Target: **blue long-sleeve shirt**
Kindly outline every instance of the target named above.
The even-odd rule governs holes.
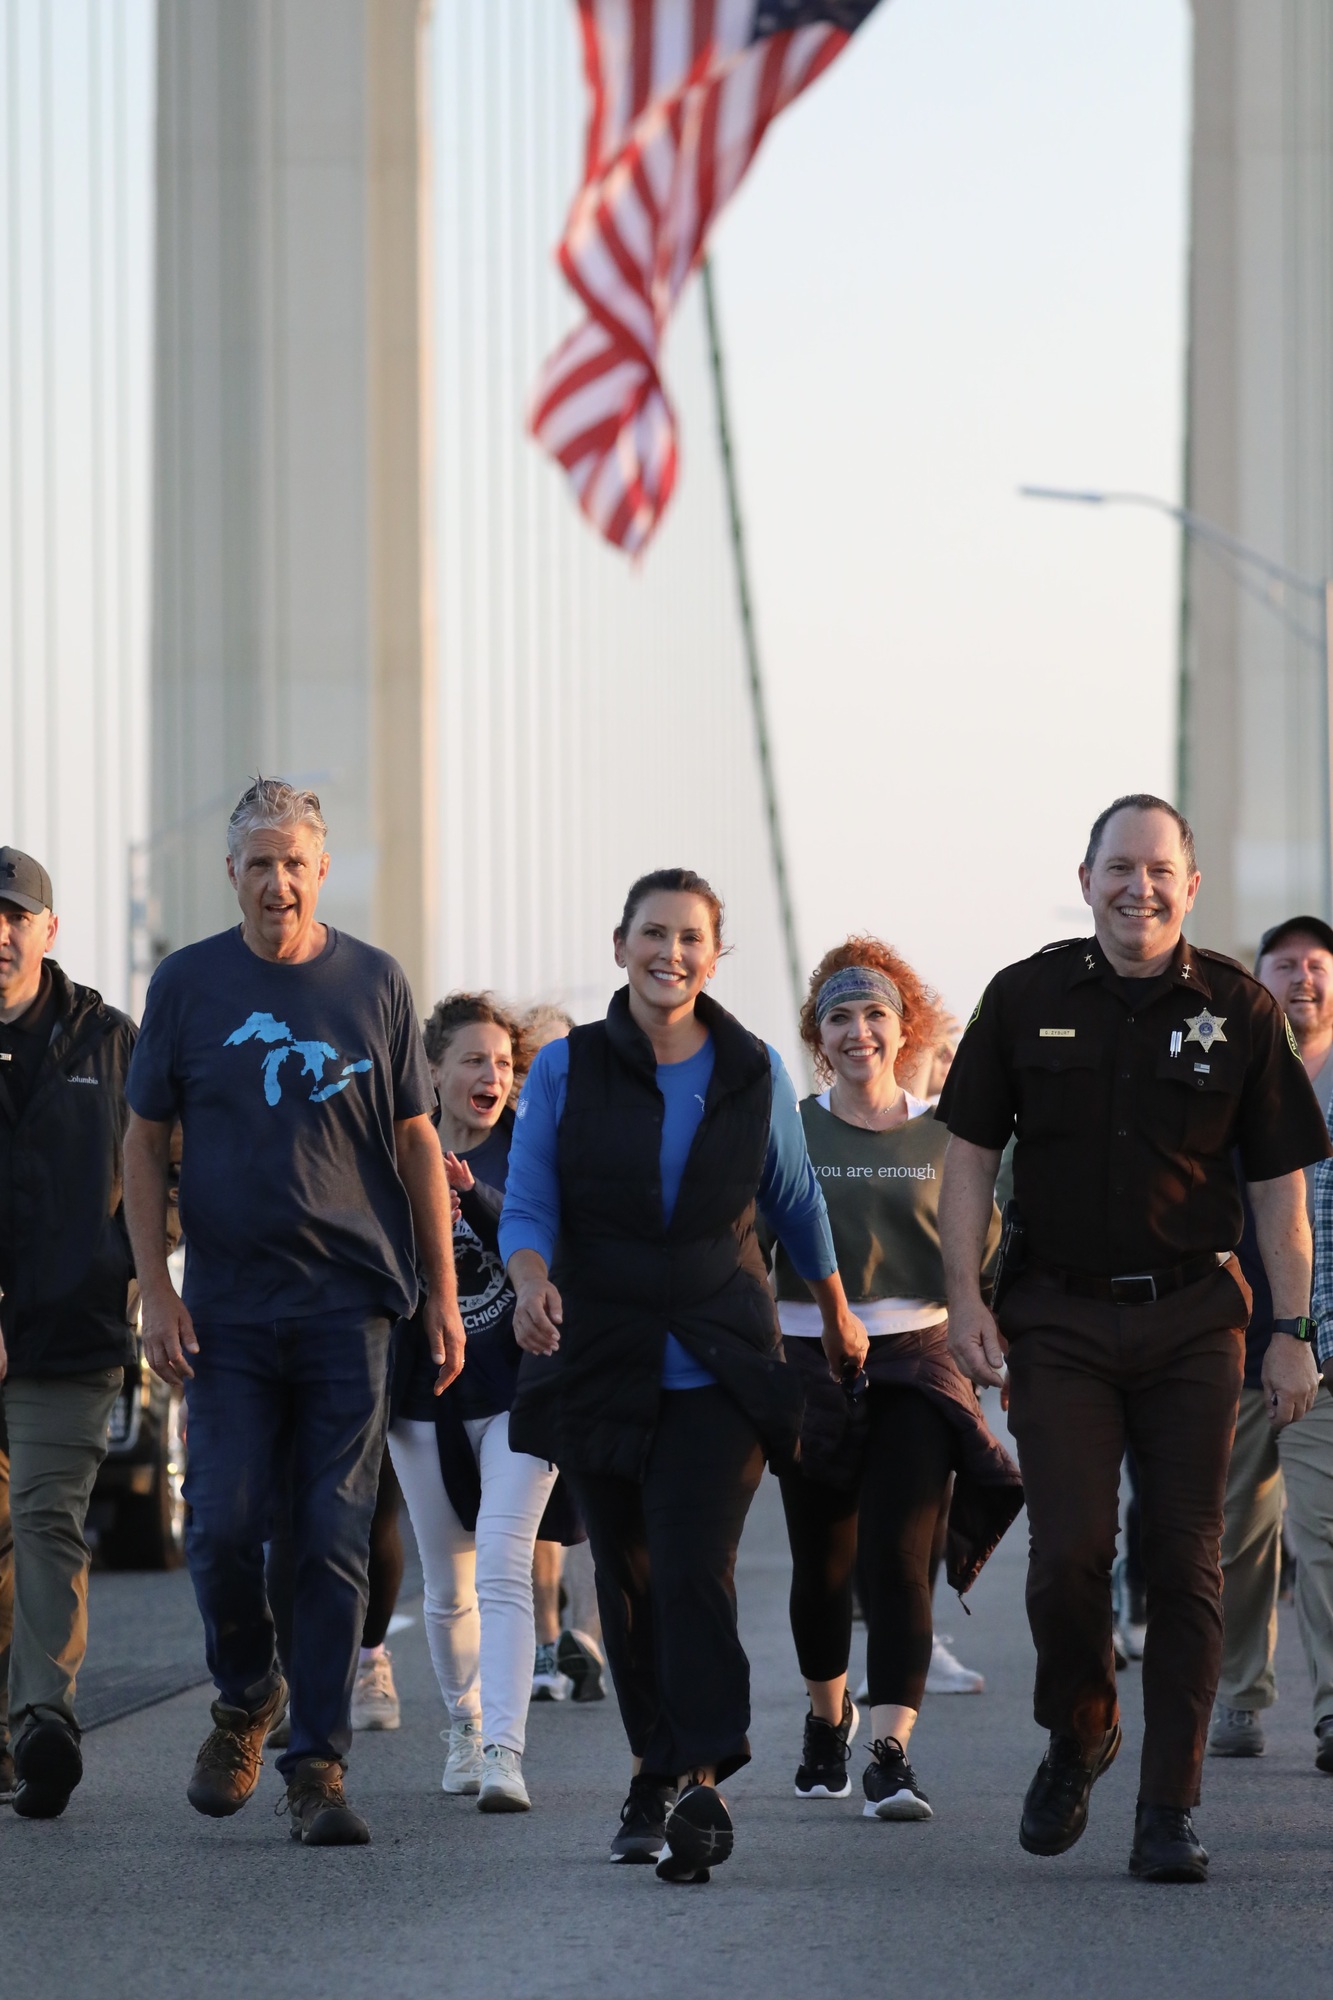
[[[557,1135],[567,1096],[569,1048],[564,1039],[547,1044],[536,1057],[518,1105],[499,1235],[500,1253],[505,1262],[517,1249],[533,1249],[550,1265],[561,1222]],[[824,1199],[810,1163],[794,1087],[777,1052],[769,1047],[773,1086],[768,1147],[756,1200],[771,1230],[781,1239],[802,1278],[820,1279],[834,1274],[836,1262]],[[665,1104],[659,1161],[665,1224],[670,1222],[714,1067],[714,1050],[711,1036],[694,1056],[681,1063],[657,1065],[656,1080]],[[706,1386],[714,1379],[673,1336],[667,1335],[662,1384],[667,1390]]]

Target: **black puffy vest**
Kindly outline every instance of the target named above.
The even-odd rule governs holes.
[[[776,1316],[754,1230],[755,1200],[768,1148],[773,1077],[767,1048],[722,1008],[701,995],[696,1012],[714,1040],[714,1068],[670,1224],[664,1224],[659,1162],[664,1109],[651,1042],[633,1020],[624,989],[614,996],[605,1021],[577,1028],[571,1033],[566,1101],[559,1131],[561,1234],[552,1274],[565,1306],[561,1348],[555,1360],[525,1357],[510,1425],[510,1443],[573,1469],[640,1478],[656,1425],[665,1335],[670,1330],[748,1413],[774,1463],[790,1461],[799,1430],[801,1392],[784,1365]]]

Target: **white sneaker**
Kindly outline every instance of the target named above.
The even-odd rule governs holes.
[[[475,1795],[479,1792],[484,1769],[480,1720],[467,1719],[453,1724],[447,1732],[441,1730],[441,1739],[449,1745],[441,1783],[443,1792],[452,1795]]]
[[[358,1667],[351,1700],[350,1719],[352,1730],[397,1730],[400,1726],[400,1705],[393,1677],[390,1652],[385,1647],[374,1657]]]
[[[950,1636],[936,1633],[933,1638],[931,1661],[925,1684],[925,1693],[934,1695],[957,1694],[981,1694],[985,1688],[985,1680],[983,1675],[962,1665],[950,1649]]]
[[[478,1807],[482,1812],[495,1813],[525,1812],[530,1810],[531,1802],[522,1774],[522,1759],[520,1754],[506,1747],[487,1744],[482,1753],[483,1769],[478,1798]]]
[[[557,1662],[557,1642],[536,1645],[531,1694],[532,1701],[565,1701],[573,1690],[573,1681],[559,1669]]]

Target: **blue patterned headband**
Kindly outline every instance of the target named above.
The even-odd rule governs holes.
[[[901,1018],[905,1015],[900,990],[888,976],[870,965],[851,965],[832,974],[819,989],[815,1005],[816,1025],[821,1026],[830,1010],[836,1005],[857,1000],[880,1000]]]

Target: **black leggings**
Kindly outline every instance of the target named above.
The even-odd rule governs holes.
[[[868,1390],[869,1426],[858,1491],[832,1488],[792,1471],[780,1480],[793,1563],[789,1613],[801,1671],[808,1681],[831,1681],[846,1673],[850,1651],[853,1571],[867,1626],[870,1704],[921,1708],[932,1645],[932,1548],[948,1493],[953,1463],[953,1430],[936,1406],[914,1388],[872,1385]]]

